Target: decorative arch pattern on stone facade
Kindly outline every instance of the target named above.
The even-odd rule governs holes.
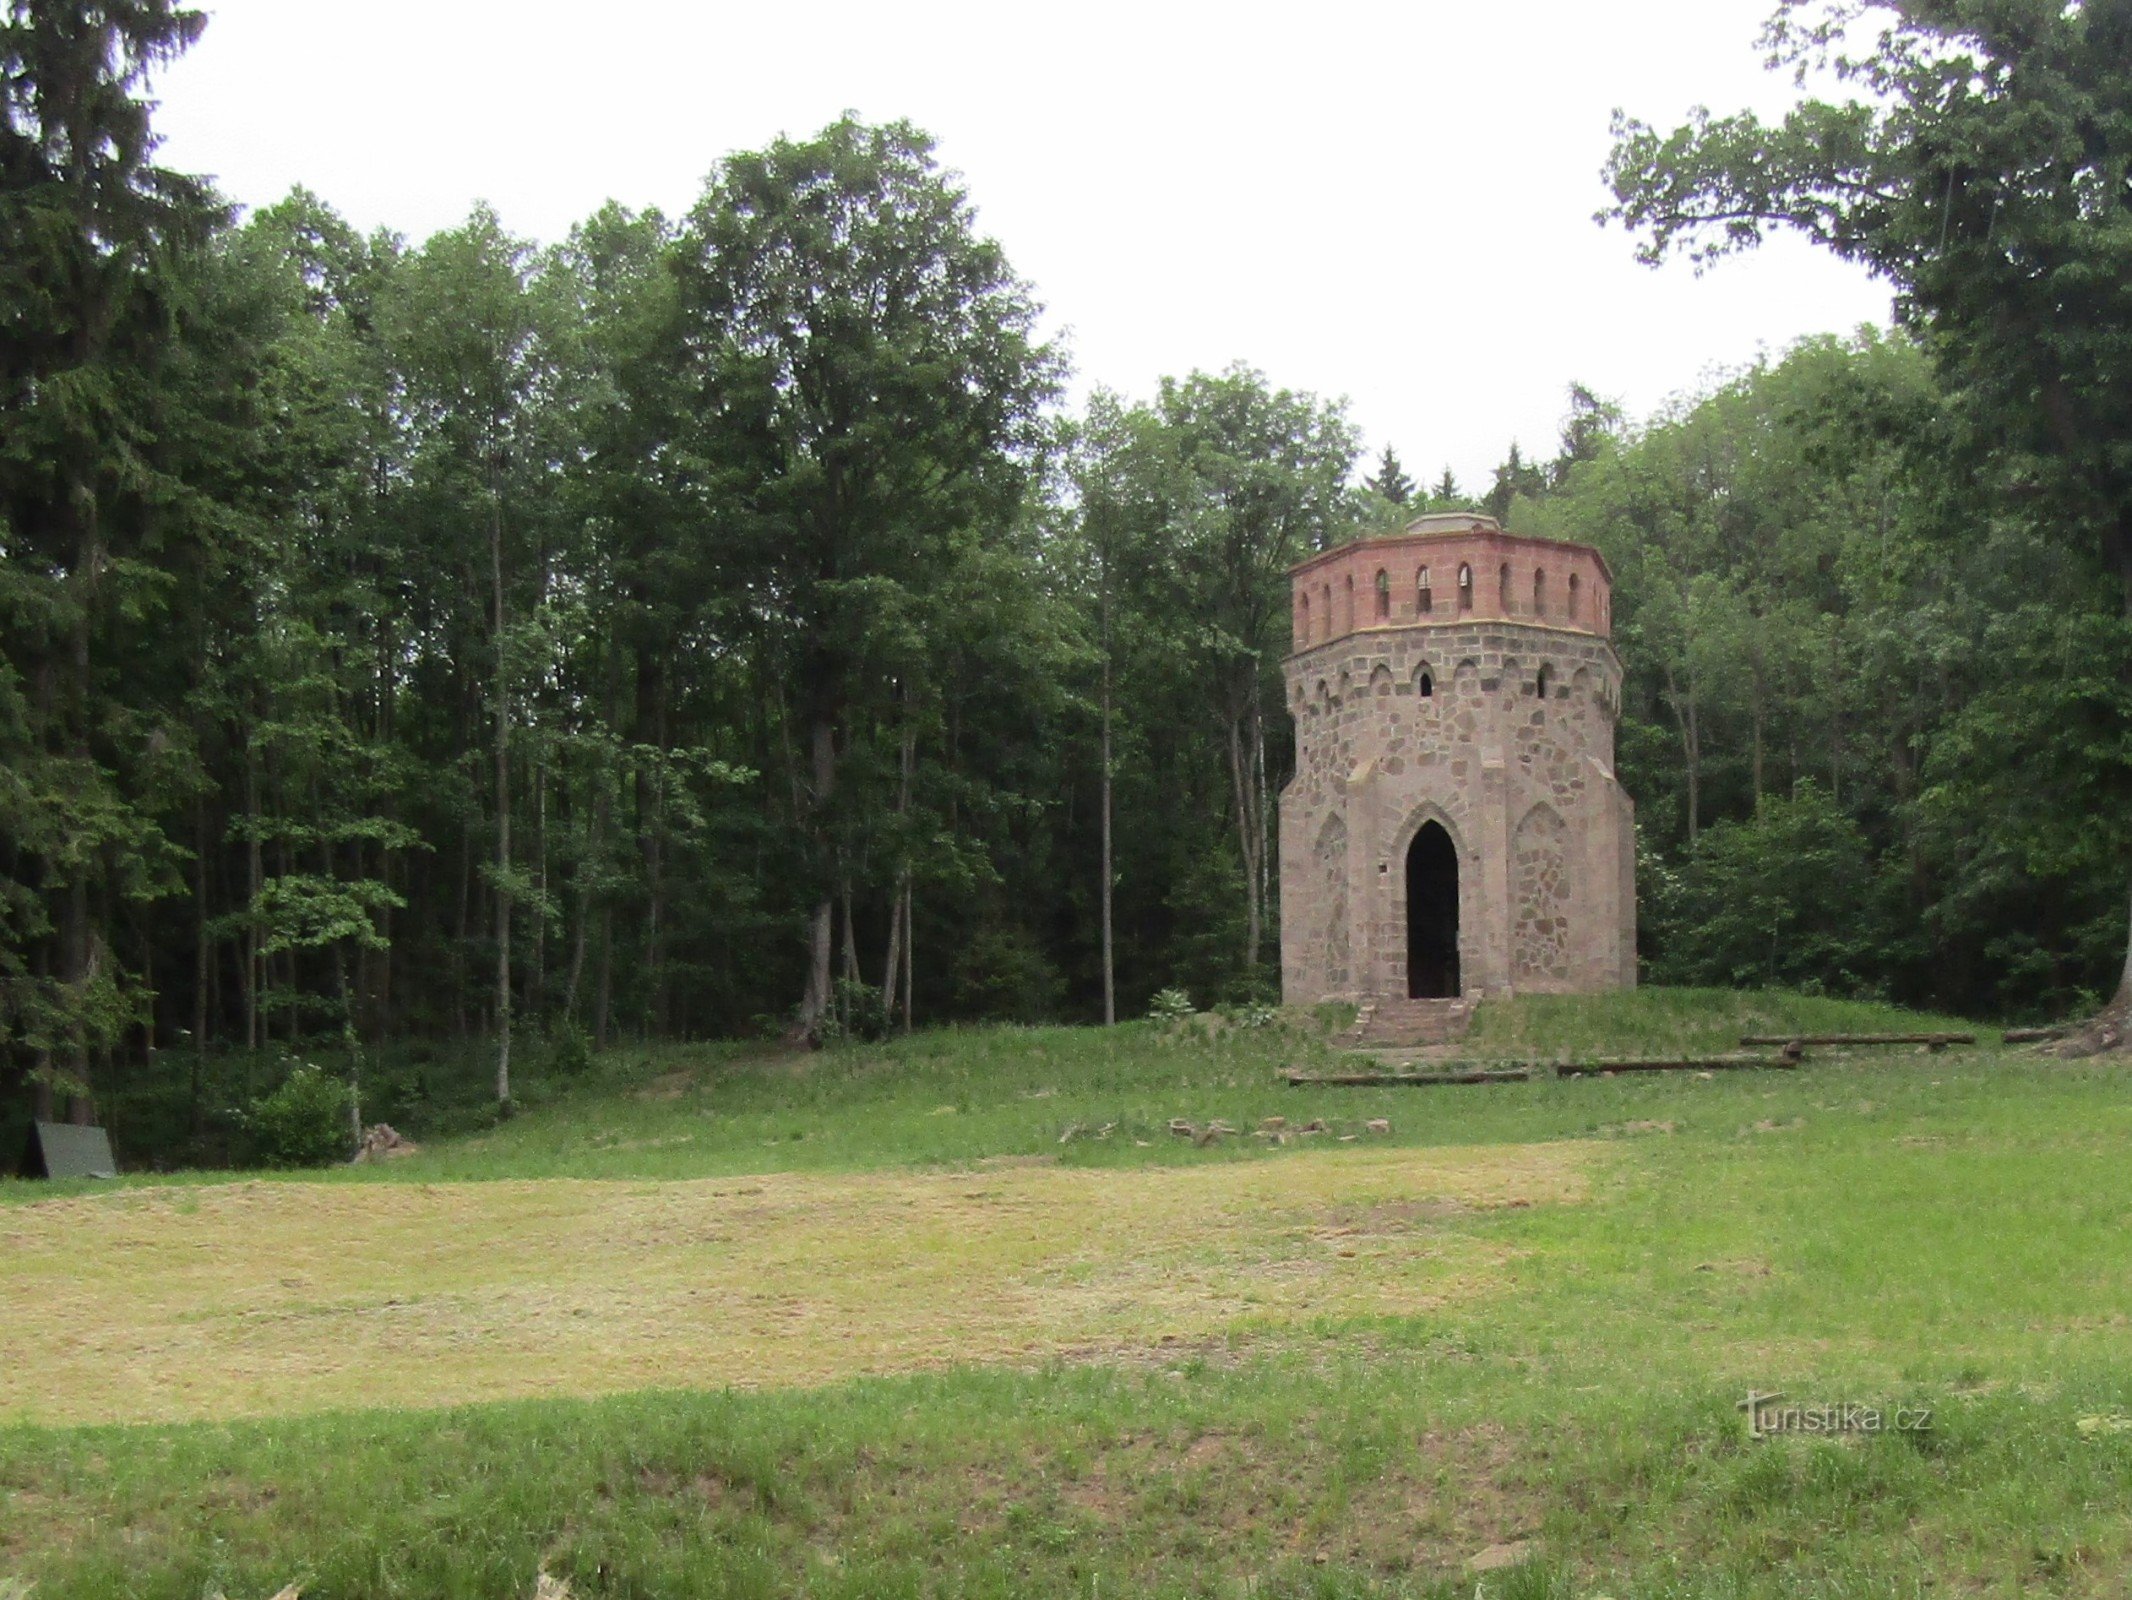
[[[1369,679],[1369,686],[1371,694],[1378,697],[1388,697],[1393,693],[1394,679],[1390,666],[1380,661],[1373,666]]]
[[[1320,831],[1314,849],[1314,865],[1321,884],[1321,902],[1326,908],[1322,947],[1325,951],[1326,985],[1329,991],[1339,991],[1351,986],[1352,957],[1348,894],[1348,830],[1343,815],[1336,813],[1329,817]]]
[[[1567,825],[1552,807],[1543,802],[1532,807],[1516,827],[1510,846],[1511,895],[1515,916],[1512,934],[1512,984],[1567,983],[1571,977],[1569,950],[1571,892],[1567,871]]]

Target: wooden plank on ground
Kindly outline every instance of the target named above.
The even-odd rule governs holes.
[[[1743,1036],[1740,1041],[1742,1047],[1823,1046],[1875,1046],[1926,1045],[1936,1050],[1953,1045],[1973,1045],[1977,1042],[1975,1034],[1937,1032],[1931,1033],[1839,1034],[1807,1034]]]
[[[1360,1072],[1310,1072],[1293,1068],[1284,1075],[1292,1087],[1330,1087],[1444,1086],[1528,1081],[1537,1075],[1573,1078],[1619,1074],[1679,1071],[1788,1070],[1800,1064],[1794,1056],[1724,1056],[1704,1057],[1621,1058],[1543,1063],[1514,1062],[1497,1065],[1454,1066],[1438,1072],[1416,1073]]]
[[[1528,1081],[1533,1075],[1531,1067],[1518,1066],[1498,1069],[1481,1069],[1436,1073],[1314,1073],[1292,1070],[1285,1075],[1290,1086],[1334,1087],[1430,1086],[1459,1085]]]
[[[1682,1071],[1791,1070],[1800,1065],[1796,1057],[1785,1055],[1776,1057],[1727,1055],[1695,1058],[1635,1058],[1558,1063],[1553,1069],[1557,1077],[1568,1078],[1614,1074]]]

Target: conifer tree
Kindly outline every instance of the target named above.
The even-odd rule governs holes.
[[[1413,497],[1416,485],[1404,470],[1392,446],[1386,444],[1375,473],[1364,480],[1367,488],[1394,505],[1405,506]]]
[[[0,539],[7,560],[0,585],[0,765],[13,777],[0,800],[12,848],[0,894],[0,1032],[28,1045],[41,1102],[63,1090],[86,1118],[89,1062],[141,1017],[145,993],[110,927],[110,908],[174,889],[173,856],[150,803],[160,785],[183,781],[185,734],[170,710],[168,670],[141,651],[140,627],[163,602],[162,571],[186,527],[156,434],[157,379],[171,356],[179,257],[205,238],[217,212],[202,184],[155,166],[147,80],[197,39],[206,18],[165,0],[12,0],[0,22]],[[128,656],[155,670],[123,671]]]

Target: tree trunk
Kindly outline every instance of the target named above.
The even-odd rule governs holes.
[[[860,982],[860,968],[857,951],[851,887],[847,877],[840,882],[839,891],[843,957],[841,975],[844,981],[854,983]]]
[[[264,976],[256,917],[263,876],[257,765],[253,742],[247,736],[244,779],[247,822],[247,912],[244,945],[244,990],[246,1049],[257,1050],[262,1044],[261,992]]]
[[[909,1034],[913,1028],[914,937],[913,896],[910,878],[906,875],[903,890],[903,922],[904,926],[903,959],[903,1014],[902,1027],[905,1034]]]
[[[1759,815],[1762,809],[1765,784],[1765,765],[1766,709],[1762,674],[1758,666],[1752,674],[1751,685],[1752,706],[1751,711],[1752,741],[1751,774],[1752,798],[1754,812]]]
[[[1696,841],[1699,831],[1700,758],[1698,714],[1692,679],[1683,694],[1670,663],[1665,669],[1668,702],[1675,715],[1682,745],[1686,786],[1686,824],[1687,842],[1692,846]]]
[[[2132,508],[2120,514],[2109,539],[2109,547],[2120,577],[2122,616],[2132,621]],[[2119,985],[2111,1003],[2111,1010],[2121,1013],[2132,1011],[2132,911],[2128,911],[2126,958],[2121,969]]]
[[[813,1037],[828,1013],[832,996],[832,972],[834,899],[825,886],[810,917],[808,977],[798,1019],[799,1031]],[[818,717],[811,726],[811,806],[816,815],[816,835],[819,843],[825,830],[820,817],[832,793],[836,772],[833,722]]]
[[[565,1015],[575,1024],[578,1018],[580,988],[593,913],[592,885],[598,873],[609,804],[609,792],[604,773],[595,768],[594,781],[598,788],[592,809],[587,847],[576,888],[577,909],[566,989]]]
[[[1255,847],[1254,804],[1244,744],[1241,712],[1233,712],[1228,719],[1228,744],[1243,870],[1246,884],[1247,918],[1244,964],[1247,970],[1256,966],[1260,949],[1262,911],[1259,894],[1260,881]]]
[[[600,961],[597,986],[594,1035],[595,1049],[604,1051],[609,1037],[612,993],[612,906],[602,906],[600,913]]]
[[[1101,600],[1102,645],[1100,783],[1100,908],[1101,958],[1104,1024],[1109,1027],[1116,1023],[1113,915],[1114,872],[1113,857],[1113,786],[1112,739],[1113,693],[1107,564]]]
[[[907,856],[902,862],[891,910],[891,922],[882,989],[884,1023],[893,1023],[896,1010],[897,990],[902,960],[902,944],[911,866]],[[897,815],[900,824],[907,818],[911,800],[915,739],[914,731],[906,724],[901,737]]]
[[[207,805],[204,795],[195,805],[195,955],[193,1013],[193,1045],[188,1092],[188,1130],[196,1139],[205,1129],[203,1092],[210,1020],[210,990],[212,967],[212,942],[209,936],[209,855]]]
[[[549,879],[548,875],[547,762],[538,756],[534,762],[533,782],[536,816],[536,884],[539,896],[530,945],[525,997],[527,1010],[539,1028],[545,1013],[546,962],[545,955]]]
[[[509,784],[509,742],[511,721],[506,640],[500,493],[491,471],[490,544],[492,624],[495,646],[495,732],[494,755],[497,817],[496,860],[496,927],[497,953],[495,1000],[498,1047],[495,1084],[497,1104],[508,1107],[511,1096],[510,1075],[512,1003],[510,977],[512,901],[509,879],[511,860],[511,798]]]

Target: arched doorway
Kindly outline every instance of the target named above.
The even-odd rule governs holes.
[[[1431,820],[1420,829],[1408,850],[1406,864],[1406,901],[1408,992],[1411,998],[1454,998],[1461,994],[1459,950],[1459,867],[1456,849],[1443,825]]]

